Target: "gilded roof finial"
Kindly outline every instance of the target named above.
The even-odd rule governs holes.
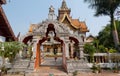
[[[68,9],[67,5],[65,0],[63,0],[62,4],[61,9]]]

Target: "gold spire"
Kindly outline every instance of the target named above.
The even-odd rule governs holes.
[[[67,5],[65,0],[63,0],[62,3],[61,9],[68,9]]]

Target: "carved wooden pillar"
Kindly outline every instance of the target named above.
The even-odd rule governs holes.
[[[37,70],[39,67],[41,62],[40,57],[40,45],[41,44],[37,43],[36,48],[36,57],[34,65],[34,70]]]

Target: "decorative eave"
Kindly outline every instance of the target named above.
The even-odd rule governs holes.
[[[85,22],[82,22],[80,23],[85,25],[85,27],[84,27],[81,25],[79,29],[80,29],[80,32],[89,32],[88,28],[87,27]],[[81,28],[81,26],[82,26],[82,27]]]
[[[2,32],[2,36],[7,37],[9,39],[16,40],[16,38],[12,29],[6,16],[4,12],[2,7],[0,5],[0,31]]]
[[[65,19],[66,17],[70,23],[71,24],[73,28],[78,29],[80,29],[80,32],[89,32],[89,31],[86,26],[86,24],[87,23],[83,22],[79,22],[79,26],[77,26],[74,24],[72,22],[73,19],[70,18],[67,13],[65,13],[60,21],[60,22],[64,23],[63,22]],[[83,24],[84,23],[85,28],[84,26],[83,28],[83,25],[80,24]],[[79,19],[74,19],[77,20]],[[82,26],[82,27],[81,27],[81,26]]]
[[[74,26],[71,21],[71,20],[67,14],[66,12],[63,16],[63,17],[60,21],[62,24],[66,17],[70,23],[72,26],[72,27],[76,29],[78,27],[74,27]]]

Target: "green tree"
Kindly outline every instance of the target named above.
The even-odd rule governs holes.
[[[120,5],[120,0],[84,0],[84,2],[87,2],[91,5],[89,5],[91,8],[96,10],[95,15],[96,16],[104,15],[108,15],[110,17],[111,21],[110,20],[111,24],[111,33],[113,36],[114,43],[116,48],[118,48],[119,42],[118,34],[116,28],[114,17],[114,14],[116,10]]]
[[[103,45],[107,48],[115,48],[112,36],[110,33],[111,30],[110,25],[110,24],[106,25],[98,34],[97,39],[99,40],[99,44],[102,45]],[[117,29],[119,36],[119,40],[120,38],[120,21],[116,20],[116,23]]]
[[[94,62],[94,53],[96,52],[95,48],[92,44],[88,44],[88,43],[84,45],[84,53],[91,55],[90,56],[90,62]]]
[[[100,53],[105,53],[106,51],[105,47],[103,45],[99,45],[98,49],[99,47],[99,50]]]
[[[96,52],[99,52],[99,41],[96,37],[93,42],[92,41],[94,48],[95,46]]]
[[[103,45],[108,48],[112,48],[115,47],[114,44],[112,36],[110,33],[111,27],[110,29],[110,25],[108,25],[104,27],[104,29],[99,32],[97,38],[99,40],[99,44],[102,45]]]

